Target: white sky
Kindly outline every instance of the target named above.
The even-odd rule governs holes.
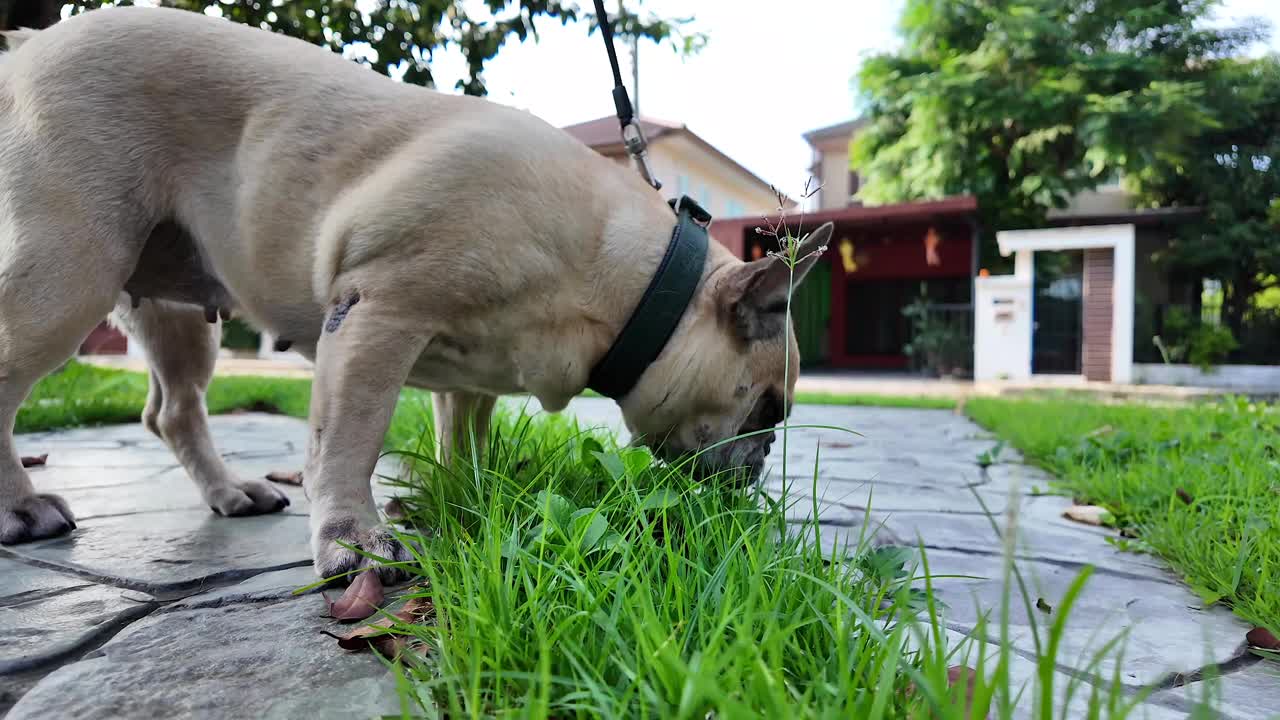
[[[854,117],[854,97],[849,83],[866,53],[894,48],[902,0],[648,0],[628,6],[666,16],[695,16],[693,27],[709,34],[708,44],[698,56],[682,61],[669,46],[641,45],[640,105],[642,113],[682,123],[765,179],[796,198],[805,180],[811,153],[801,133]],[[553,21],[540,24],[540,42],[507,45],[485,72],[491,99],[527,109],[558,126],[613,114],[611,75],[600,35],[586,35],[586,22],[563,27]],[[1275,0],[1226,0],[1219,16],[1224,20],[1259,16],[1280,30],[1280,3]],[[439,54],[433,67],[440,89],[450,89],[463,68],[459,55]],[[630,90],[630,61],[626,45],[619,45],[619,59]],[[1280,51],[1280,38],[1273,37],[1269,48]],[[618,0],[605,0],[608,11],[616,9]],[[587,9],[591,0],[578,0]]]

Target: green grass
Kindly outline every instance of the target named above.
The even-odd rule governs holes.
[[[695,483],[683,469],[656,465],[646,450],[617,447],[609,436],[582,432],[568,419],[540,416],[535,419],[503,413],[498,415],[483,470],[464,462],[447,469],[433,463],[429,431],[404,455],[411,471],[400,480],[414,525],[432,528],[428,536],[408,535],[419,551],[410,567],[436,608],[436,625],[397,625],[394,631],[418,638],[427,651],[402,655],[397,662],[406,710],[450,717],[625,718],[928,718],[1011,717],[1013,706],[1049,704],[1033,718],[1065,717],[1055,709],[1068,694],[1078,698],[1077,717],[1123,717],[1137,698],[1124,694],[1118,674],[1095,687],[1074,681],[1069,688],[1052,672],[1073,596],[1066,597],[1051,626],[1036,628],[1043,648],[1034,680],[1024,686],[1011,680],[1011,647],[948,641],[938,617],[926,558],[906,548],[871,548],[865,537],[852,539],[847,552],[824,550],[818,524],[786,522],[787,497],[777,499],[719,482]],[[963,687],[947,680],[948,667],[975,667],[974,715],[967,713]],[[1001,637],[1001,622],[980,628],[974,635]],[[1007,596],[1013,602],[1035,602],[1014,588]]]
[[[85,426],[135,422],[139,421],[145,402],[148,382],[145,374],[132,371],[104,368],[73,361],[62,369],[41,380],[20,409],[15,424],[15,432],[35,432]],[[240,410],[259,410],[303,418],[308,416],[311,387],[310,380],[243,376],[216,376],[211,383],[207,395],[207,405],[211,414],[220,414]],[[406,388],[402,392],[386,441],[386,447],[402,447],[419,436],[424,423],[430,420],[430,394],[422,391]]]
[[[1220,603],[1233,609],[1242,619],[1280,634],[1280,407],[1238,400],[1171,407],[1096,403],[1067,399],[1016,399],[976,398],[968,400],[965,412],[1059,477],[1058,488],[1082,501],[1105,506],[1115,518],[1115,525],[1135,531],[1138,539],[1116,538],[1121,547],[1151,551],[1166,559],[1207,604]]]
[[[802,404],[841,406],[859,406],[938,409],[954,409],[958,403],[957,398],[933,396],[909,396],[858,394],[848,394],[800,391],[795,393],[795,403]]]
[[[48,376],[38,383],[18,413],[14,432],[34,432],[92,425],[137,422],[145,404],[147,381],[146,374],[71,361],[63,369]],[[216,376],[209,387],[207,402],[210,414],[257,409],[303,418],[307,417],[311,384],[309,380],[242,376]],[[954,409],[957,403],[954,398],[798,392],[794,402],[805,404]],[[405,388],[387,442],[388,447],[401,447],[417,430],[417,423],[429,415],[429,393]],[[584,397],[601,397],[586,390]]]

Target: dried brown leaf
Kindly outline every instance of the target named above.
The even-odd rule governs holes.
[[[341,636],[333,635],[338,641],[339,647],[356,652],[371,649],[389,658],[393,658],[407,647],[411,649],[417,649],[424,647],[414,637],[387,631],[398,622],[406,624],[427,624],[434,621],[435,612],[431,598],[424,596],[409,597],[401,608],[372,622],[357,628]],[[426,591],[420,587],[410,588],[410,593]]]
[[[965,691],[965,700],[966,716],[972,707],[977,679],[977,672],[972,668],[960,665],[949,667],[947,671],[948,681],[951,687],[963,686]]]
[[[376,572],[366,571],[358,574],[338,600],[329,605],[330,616],[345,621],[361,620],[373,614],[385,599],[383,589]]]
[[[1262,627],[1255,627],[1246,634],[1246,640],[1251,646],[1266,650],[1280,652],[1280,640],[1270,631],[1266,628]]]
[[[387,617],[382,617],[373,622],[354,629],[342,636],[336,636],[339,647],[346,650],[359,652],[367,649],[371,649],[389,658],[393,658],[404,648],[408,638],[400,634],[389,632],[395,621]]]
[[[434,619],[435,612],[433,603],[428,596],[410,597],[404,606],[393,614],[408,623],[424,623]]]
[[[1108,424],[1097,428],[1085,435],[1086,438],[1094,438],[1109,434],[1115,431],[1114,427]]]
[[[268,481],[289,485],[300,486],[303,484],[303,476],[301,471],[286,472],[284,471],[273,471],[267,473],[265,477]]]
[[[1106,513],[1106,509],[1100,506],[1092,505],[1072,505],[1065,510],[1063,515],[1068,519],[1084,524],[1096,526],[1101,526]]]
[[[1194,503],[1194,498],[1185,489],[1178,487],[1175,491],[1178,498],[1185,504],[1190,505]]]
[[[36,456],[22,456],[20,459],[22,467],[27,468],[45,465],[48,457],[48,453]]]

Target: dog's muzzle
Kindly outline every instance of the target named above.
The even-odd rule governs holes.
[[[687,468],[696,480],[703,481],[714,478],[734,478],[745,484],[754,483],[761,477],[766,461],[777,433],[771,433],[735,440],[700,452],[676,449],[669,446],[656,449],[655,454],[667,463]]]

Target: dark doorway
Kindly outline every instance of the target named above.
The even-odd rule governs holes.
[[[1032,372],[1039,374],[1078,374],[1082,373],[1083,265],[1083,251],[1047,251],[1034,253],[1034,278],[1032,364]]]
[[[907,360],[903,347],[911,340],[912,332],[910,321],[903,315],[903,309],[924,293],[932,303],[945,303],[967,302],[969,298],[969,278],[945,278],[922,281],[917,279],[855,280],[847,282],[846,303],[844,357],[857,363],[875,367],[906,367]]]

